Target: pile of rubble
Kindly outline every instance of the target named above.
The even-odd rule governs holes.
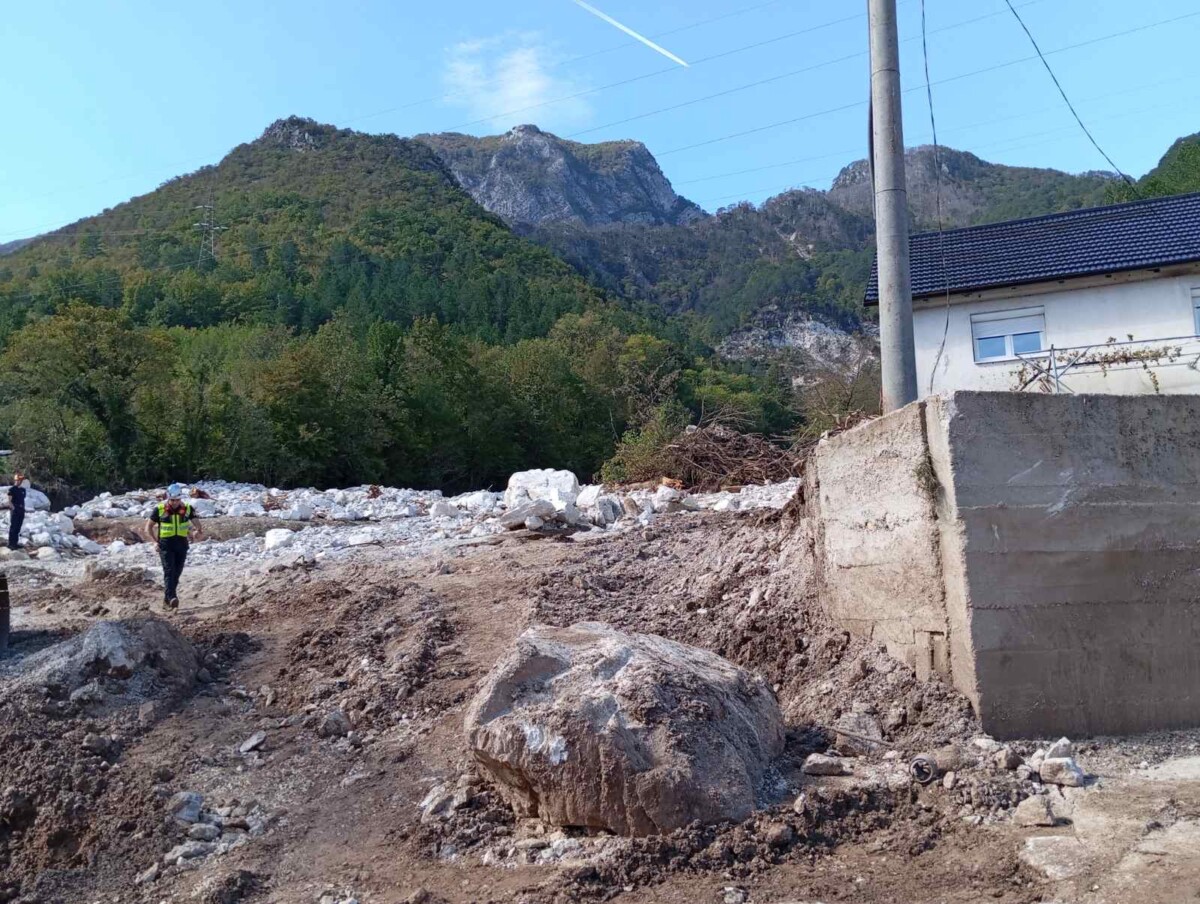
[[[428,492],[372,486],[325,490],[307,489],[283,490],[256,484],[233,483],[222,481],[202,481],[190,486],[189,501],[201,517],[268,517],[289,521],[323,520],[345,522],[369,520],[377,521],[425,515],[435,502],[443,498],[439,491]],[[156,503],[165,498],[165,489],[139,490],[120,495],[105,493],[79,506],[66,509],[64,514],[84,522],[97,518],[143,518],[148,516]]]
[[[598,485],[582,485],[571,471],[546,469],[514,473],[504,493],[481,490],[446,498],[441,492],[370,486],[320,491],[313,489],[283,490],[256,485],[203,480],[188,488],[188,498],[201,518],[223,517],[274,520],[282,525],[219,543],[208,543],[195,548],[193,562],[260,556],[310,562],[322,554],[373,545],[407,545],[420,554],[447,540],[476,538],[507,530],[550,532],[645,526],[660,514],[705,510],[728,511],[783,507],[796,491],[799,479],[717,493],[691,494],[667,481],[654,488],[619,489]],[[166,492],[161,488],[116,495],[107,493],[56,514],[49,512],[49,499],[30,490],[31,509],[21,533],[21,552],[0,552],[0,557],[53,561],[70,555],[131,555],[129,545],[119,538],[104,546],[76,532],[83,526],[106,519],[146,519]]]
[[[62,513],[52,513],[48,511],[49,503],[47,499],[45,508],[27,512],[21,531],[21,538],[26,549],[20,556],[31,554],[41,561],[50,561],[75,552],[91,555],[99,555],[104,548],[88,538],[76,534],[76,527],[72,518]],[[12,552],[4,548],[0,552],[0,560],[13,557]],[[7,536],[7,513],[0,525]]]

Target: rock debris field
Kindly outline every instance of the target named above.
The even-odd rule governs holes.
[[[160,491],[106,495],[61,512],[32,511],[23,549],[0,560],[13,608],[13,629],[0,674],[0,904],[67,902],[358,902],[741,902],[1103,902],[1191,900],[1200,886],[1200,732],[1130,738],[993,739],[982,734],[966,699],[827,622],[806,561],[812,532],[795,497],[799,481],[702,495],[666,483],[630,488],[583,486],[567,471],[516,473],[505,489],[453,496],[379,487],[313,491],[206,482],[188,489],[210,537],[193,545],[178,612],[163,613],[154,549],[139,532]]]

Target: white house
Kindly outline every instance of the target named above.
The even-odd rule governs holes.
[[[911,239],[915,339],[919,385],[922,396],[960,389],[1116,393],[1200,393],[1200,193],[915,236]],[[878,303],[874,279],[866,303]]]

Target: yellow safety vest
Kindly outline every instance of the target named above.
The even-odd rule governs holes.
[[[189,533],[191,519],[194,513],[193,507],[189,504],[185,504],[183,512],[167,515],[167,503],[158,503],[157,509],[159,528],[159,540],[180,537],[186,539]]]

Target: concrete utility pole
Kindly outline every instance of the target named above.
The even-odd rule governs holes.
[[[882,369],[883,411],[892,411],[916,400],[918,395],[913,327],[908,215],[897,25],[896,0],[868,0],[871,68],[872,137]]]

